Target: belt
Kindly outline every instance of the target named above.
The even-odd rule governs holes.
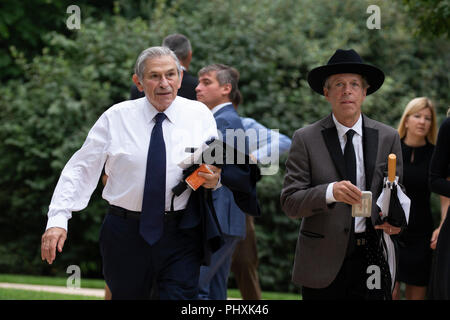
[[[363,233],[354,233],[355,241],[356,246],[363,246],[367,244],[368,243],[367,236],[366,232],[361,232]]]
[[[127,219],[140,220],[141,212],[134,211],[128,210],[124,208],[112,205],[111,206],[110,204],[108,213]],[[180,210],[176,211],[166,211],[164,215],[165,219],[177,218],[182,216],[181,215],[187,210]]]

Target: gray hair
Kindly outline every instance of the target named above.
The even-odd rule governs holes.
[[[216,72],[216,78],[220,86],[227,84],[231,84],[232,88],[228,96],[230,101],[239,103],[241,99],[241,95],[238,86],[240,75],[238,71],[234,68],[223,64],[213,64],[203,68],[198,72],[198,76],[200,77],[205,74],[212,72]]]
[[[369,85],[367,80],[364,76],[360,74],[360,75],[362,79],[362,85],[363,89],[365,89],[369,87]],[[331,75],[327,77],[324,83],[323,88],[330,89],[330,85],[329,80],[332,75]]]
[[[188,38],[185,36],[181,34],[172,34],[165,37],[162,43],[162,46],[170,48],[180,60],[183,60],[187,58],[189,54],[192,50],[191,44]]]
[[[179,76],[182,71],[180,63],[177,57],[173,51],[166,47],[161,47],[155,46],[157,47],[151,47],[144,50],[140,53],[136,61],[135,66],[135,73],[138,77],[142,81],[145,70],[146,64],[147,59],[152,59],[165,56],[169,56],[173,58],[175,62]]]

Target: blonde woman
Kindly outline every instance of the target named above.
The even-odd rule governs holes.
[[[408,227],[399,237],[399,260],[397,281],[394,290],[393,299],[400,299],[400,293],[399,286],[401,282],[406,284],[405,298],[409,300],[425,300],[430,275],[432,259],[432,251],[430,247],[430,240],[432,236],[434,226],[430,206],[429,169],[430,162],[433,152],[437,134],[436,113],[431,100],[425,97],[420,97],[412,100],[407,104],[399,124],[398,130],[401,140],[403,160],[403,183],[407,194],[411,201],[411,206]]]

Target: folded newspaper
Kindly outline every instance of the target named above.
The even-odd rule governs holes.
[[[184,170],[193,165],[208,164],[215,165],[220,167],[224,164],[256,164],[245,152],[241,152],[242,148],[237,149],[221,140],[216,139],[204,143],[198,148],[190,148],[195,150],[193,153],[178,164],[178,166]]]

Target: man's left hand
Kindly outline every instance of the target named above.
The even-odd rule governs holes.
[[[205,182],[202,185],[204,188],[211,189],[215,188],[217,186],[221,173],[221,169],[213,165],[208,165],[208,167],[213,171],[212,175],[211,173],[202,172],[198,172],[198,176],[205,178]]]
[[[387,222],[384,222],[384,223],[380,225],[377,225],[373,228],[377,229],[381,229],[386,233],[389,235],[395,235],[400,233],[401,229],[402,228],[393,226]]]

